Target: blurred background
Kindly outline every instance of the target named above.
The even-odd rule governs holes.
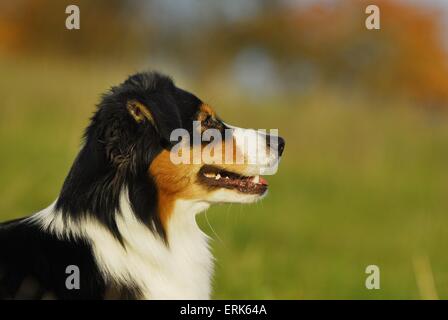
[[[249,206],[225,205],[212,208],[198,219],[204,231],[214,238],[212,246],[217,259],[213,298],[223,299],[411,299],[448,298],[448,203],[447,199],[448,173],[448,2],[431,0],[331,1],[258,0],[240,1],[171,0],[127,1],[107,0],[86,1],[17,0],[0,2],[0,221],[27,215],[46,207],[56,198],[78,149],[82,132],[102,93],[137,70],[156,69],[173,76],[177,85],[195,93],[214,108],[227,122],[244,127],[278,129],[288,144],[277,176],[267,177],[271,192],[263,202]],[[381,30],[367,30],[365,9],[368,4],[377,4],[381,11]],[[367,290],[365,268],[373,263],[381,269],[381,290]],[[81,30],[67,30],[65,8],[71,4],[80,6]]]

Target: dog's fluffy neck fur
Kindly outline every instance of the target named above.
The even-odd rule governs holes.
[[[152,231],[136,217],[132,210],[129,199],[127,190],[123,190],[120,199],[120,211],[116,216],[118,229],[122,237],[121,242],[102,224],[89,214],[84,217],[85,221],[73,221],[56,210],[54,204],[31,217],[30,221],[39,224],[45,229],[63,239],[81,239],[87,241],[91,246],[97,263],[106,283],[126,287],[137,293],[138,298],[147,299],[208,299],[210,295],[210,284],[213,267],[213,259],[208,246],[208,238],[199,228],[195,219],[196,214],[207,209],[210,205],[205,202],[198,202],[183,200],[177,200],[167,226],[167,241]]]

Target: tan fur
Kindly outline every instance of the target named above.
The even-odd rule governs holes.
[[[158,192],[158,209],[161,221],[165,228],[173,207],[175,199],[191,199],[198,197],[205,192],[200,185],[196,184],[196,175],[200,168],[200,165],[184,164],[174,165],[170,159],[170,152],[164,149],[153,161],[150,166],[149,171],[155,182]]]
[[[211,117],[216,117],[216,113],[215,112],[208,104],[204,103],[200,106],[200,112],[198,117],[198,121],[206,120],[204,119],[209,115],[213,116]]]

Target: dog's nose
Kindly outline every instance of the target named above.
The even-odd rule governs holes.
[[[278,154],[278,156],[281,156],[284,150],[285,145],[285,141],[282,137],[278,136],[275,136],[276,142],[276,144],[272,144],[271,139],[274,136],[269,136],[269,138],[267,141],[267,146],[270,148],[277,148]]]
[[[285,146],[285,141],[282,137],[278,137],[278,152],[279,156],[281,156],[284,150]]]

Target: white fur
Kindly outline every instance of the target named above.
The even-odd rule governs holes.
[[[237,148],[241,149],[244,159],[239,159],[240,162],[248,164],[244,172],[245,175],[257,175],[261,174],[266,175],[272,175],[276,173],[280,159],[278,149],[278,136],[275,134],[266,135],[266,130],[261,130],[247,129],[233,126],[226,123],[224,124],[232,130],[232,135],[235,139]],[[271,130],[270,132],[278,133],[277,130]],[[269,138],[270,146],[266,145]]]
[[[175,203],[175,207],[168,224],[167,231],[169,246],[164,243],[160,237],[153,233],[134,216],[128,199],[127,192],[123,192],[120,203],[120,212],[117,216],[117,224],[124,241],[125,249],[105,227],[92,217],[81,223],[66,222],[62,220],[61,213],[54,210],[54,204],[48,208],[30,217],[29,221],[40,224],[44,229],[66,238],[74,237],[87,239],[92,245],[95,257],[100,269],[107,280],[125,284],[137,285],[143,294],[142,299],[210,299],[210,285],[213,268],[213,259],[208,247],[207,236],[198,228],[194,215],[208,208],[209,203],[179,200]]]
[[[262,195],[256,194],[245,194],[241,193],[236,190],[232,189],[219,189],[212,192],[207,196],[207,201],[214,203],[247,203],[245,204],[251,203],[262,200],[268,193],[267,189]]]

